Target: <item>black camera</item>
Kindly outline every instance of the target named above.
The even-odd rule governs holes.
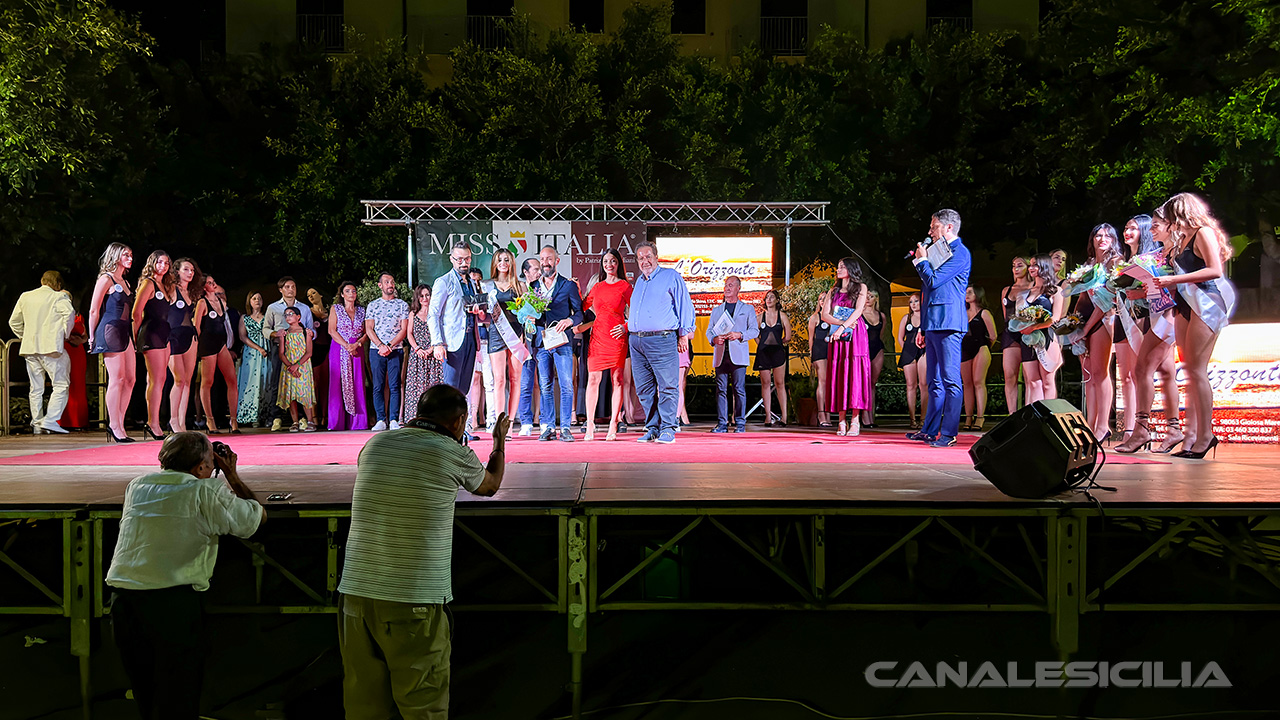
[[[232,450],[229,446],[222,442],[214,441],[212,445],[213,452],[219,457],[226,458],[232,454]]]

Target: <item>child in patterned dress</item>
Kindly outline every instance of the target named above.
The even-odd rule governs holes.
[[[289,410],[293,421],[290,432],[313,431],[315,427],[313,416],[315,400],[314,379],[310,359],[312,348],[310,334],[301,324],[301,314],[295,307],[286,307],[285,318],[289,326],[280,347],[282,366],[277,401],[279,407]],[[306,420],[299,422],[298,411],[299,404],[304,408]]]

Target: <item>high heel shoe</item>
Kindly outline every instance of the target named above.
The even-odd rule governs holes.
[[[847,429],[846,422],[842,420],[843,421],[839,421],[837,433],[836,432],[837,436],[847,436]]]
[[[126,434],[123,438],[116,436],[111,428],[107,428],[107,434],[110,440],[115,443],[132,443],[136,441]]]
[[[148,439],[162,441],[165,437],[163,430],[158,433],[151,430],[150,426],[144,424],[143,429],[143,433]]]
[[[1170,454],[1178,445],[1183,444],[1185,437],[1182,432],[1180,423],[1176,420],[1168,423],[1166,433],[1166,437],[1161,446],[1153,450],[1152,452],[1163,454]],[[1171,440],[1171,435],[1176,430],[1178,436],[1176,440]]]
[[[1149,412],[1138,411],[1135,416],[1135,427],[1126,440],[1113,448],[1114,452],[1121,454],[1132,454],[1142,450],[1150,451],[1151,447],[1150,432],[1148,423],[1149,417]],[[1140,433],[1146,439],[1134,444],[1134,438]]]
[[[1212,450],[1216,460],[1216,447],[1219,443],[1218,438],[1214,435],[1204,450],[1198,451],[1194,451],[1187,449],[1177,453],[1173,453],[1174,457],[1189,459],[1202,459]]]
[[[584,438],[584,440],[589,441],[593,441],[595,433],[595,425],[593,421],[586,421],[586,428]]]
[[[605,441],[612,441],[616,440],[617,431],[617,427],[616,423],[611,422],[609,426]]]
[[[1103,436],[1098,438],[1098,443],[1110,446],[1111,442],[1112,435],[1112,431],[1108,429]]]

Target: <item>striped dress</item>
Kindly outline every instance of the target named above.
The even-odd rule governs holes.
[[[442,604],[452,601],[451,566],[454,508],[459,487],[474,492],[484,479],[485,470],[473,450],[438,432],[411,427],[375,434],[360,451],[352,505],[351,523],[339,592],[379,600],[418,604]]]

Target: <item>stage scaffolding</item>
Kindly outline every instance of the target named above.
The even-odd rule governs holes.
[[[791,274],[791,229],[796,226],[817,227],[827,226],[826,209],[829,203],[824,201],[787,202],[578,202],[361,200],[366,212],[361,224],[372,226],[399,226],[407,229],[408,267],[409,285],[413,286],[415,230],[418,222],[485,221],[633,222],[644,222],[646,226],[679,227],[745,227],[749,229],[781,226],[785,232],[785,281],[789,286]]]
[[[1107,506],[1105,518],[1089,503],[1046,500],[1004,506],[911,504],[899,506],[657,505],[596,505],[577,503],[549,507],[464,504],[458,507],[455,529],[455,568],[486,561],[483,585],[456,584],[457,611],[536,611],[564,615],[570,664],[569,698],[574,718],[583,712],[585,655],[591,614],[610,611],[715,610],[973,613],[1028,613],[1046,615],[1049,639],[1064,659],[1077,652],[1082,618],[1098,612],[1276,612],[1280,604],[1280,506]],[[45,511],[0,510],[0,524],[29,524],[42,541],[22,543],[0,557],[22,580],[0,583],[0,615],[61,615],[71,622],[71,651],[79,659],[84,718],[90,718],[90,647],[106,613],[104,576],[114,543],[120,511],[83,508]],[[272,521],[251,541],[226,540],[218,565],[252,566],[252,584],[215,585],[210,612],[246,614],[333,613],[350,508],[273,508]],[[698,573],[724,572],[698,555],[731,565],[737,586],[699,581]],[[18,549],[61,546],[56,566],[21,555]],[[655,582],[651,571],[667,562],[665,584]]]

